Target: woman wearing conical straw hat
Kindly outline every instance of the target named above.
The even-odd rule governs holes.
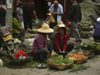
[[[70,44],[68,44],[68,41],[69,37],[68,33],[65,33],[70,29],[63,24],[60,24],[56,29],[55,27],[55,31],[59,32],[55,34],[54,39],[54,50],[58,53],[64,52],[68,52],[72,50],[74,46]]]
[[[49,25],[45,23],[44,23],[41,28],[37,29],[38,33],[39,32],[35,39],[33,43],[33,53],[35,56],[35,58],[36,56],[39,60],[42,55],[43,58],[47,58],[47,54],[51,53],[49,54],[51,54],[53,48],[51,47],[53,47],[52,44],[47,42],[47,36],[48,34],[53,32],[54,30],[50,28],[49,29]]]

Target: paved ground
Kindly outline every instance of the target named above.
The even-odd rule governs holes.
[[[68,69],[61,71],[53,69],[48,68],[44,69],[31,68],[23,67],[16,67],[16,64],[15,67],[11,67],[9,63],[9,67],[7,66],[0,67],[0,75],[100,75],[100,57],[98,54],[98,58],[88,60],[86,63],[83,64],[91,67],[86,69],[86,70],[75,72],[70,72],[70,69]],[[91,40],[87,39],[83,39],[81,40],[85,43],[94,42]],[[0,54],[5,57],[5,55],[7,59],[7,57],[5,53],[2,54],[2,51],[0,51],[1,53]],[[76,39],[73,38],[71,38],[69,42],[72,42]],[[5,60],[8,61],[10,60]]]

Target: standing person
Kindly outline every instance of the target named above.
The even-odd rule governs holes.
[[[94,28],[95,30],[93,35],[94,41],[100,40],[100,17],[98,18],[97,19],[97,24],[94,25]]]
[[[18,17],[21,27],[24,28],[24,24],[23,13],[23,3],[21,2],[19,2],[19,4],[16,10],[16,11],[19,15],[19,19]]]
[[[63,24],[60,24],[56,29],[55,27],[55,31],[59,32],[55,34],[54,39],[54,49],[57,53],[68,52],[72,50],[74,46],[70,44],[68,44],[69,35],[65,32],[69,30],[70,29]]]
[[[27,29],[28,24],[29,26],[29,28],[32,29],[32,16],[34,12],[35,18],[37,18],[36,13],[34,9],[34,1],[36,0],[31,0],[31,2],[26,3],[25,7],[24,8],[24,26],[26,31]]]
[[[40,59],[41,55],[43,58],[44,59],[48,56],[46,55],[50,53],[51,54],[53,47],[52,49],[52,44],[48,43],[47,41],[47,37],[48,33],[52,33],[54,30],[50,28],[49,29],[49,25],[45,23],[44,23],[41,28],[40,27],[37,31],[39,32],[35,39],[33,43],[33,53],[36,57]]]
[[[79,32],[77,24],[78,20],[80,22],[82,17],[81,13],[81,9],[80,5],[75,1],[77,0],[71,0],[72,5],[68,16],[68,21],[71,21],[71,26],[69,31],[69,35],[70,37],[73,31],[76,41],[74,42],[82,42]]]
[[[1,0],[0,3],[0,24],[1,26],[5,26],[5,22],[6,14],[6,7],[2,2]]]
[[[55,21],[55,23],[50,23],[50,27],[52,28],[57,25],[58,22],[61,21],[62,16],[63,12],[63,6],[60,4],[59,4],[57,0],[55,0],[49,9],[50,13],[52,13]]]

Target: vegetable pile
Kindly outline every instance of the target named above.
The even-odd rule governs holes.
[[[59,56],[55,59],[49,60],[50,62],[60,65],[64,65],[72,63],[74,60],[71,58],[65,58],[64,60],[63,56],[59,55],[61,56]]]
[[[99,44],[96,46],[96,50],[100,50],[100,46]]]
[[[85,45],[78,45],[78,47],[83,47],[91,49],[97,48],[95,47],[99,44],[96,42],[91,42],[93,43],[89,43]]]
[[[71,67],[72,72],[74,72],[82,70],[87,70],[85,69],[90,68],[90,66],[84,66],[81,64],[73,64],[72,69]]]
[[[88,58],[84,55],[77,54],[73,54],[68,57],[71,57],[75,59],[84,59]]]

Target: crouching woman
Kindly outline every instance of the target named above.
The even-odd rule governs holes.
[[[68,44],[68,41],[69,37],[68,33],[65,33],[70,29],[63,24],[60,24],[56,29],[55,27],[55,31],[59,32],[55,34],[54,39],[54,49],[57,53],[68,52],[72,50],[74,46],[70,44]]]
[[[52,44],[47,42],[47,37],[48,33],[52,33],[54,30],[50,28],[49,29],[49,25],[45,23],[46,24],[41,25],[43,26],[37,30],[39,32],[35,39],[33,43],[33,54],[36,58],[37,56],[37,59],[40,59],[41,55],[43,59],[46,59],[47,58],[47,54],[51,53],[49,54],[51,54],[53,48],[51,47],[53,47]],[[33,58],[34,58],[34,57],[33,56]]]

